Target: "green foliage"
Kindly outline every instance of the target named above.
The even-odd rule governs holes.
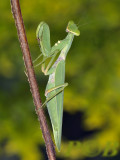
[[[50,27],[52,46],[58,39],[62,39],[66,36],[65,28],[69,20],[73,19],[77,24],[79,22],[81,35],[75,39],[67,58],[66,67],[66,81],[70,85],[65,89],[64,102],[64,110],[72,114],[82,111],[84,114],[82,127],[83,125],[86,131],[97,129],[101,129],[88,140],[99,141],[99,146],[103,151],[108,141],[119,142],[120,125],[120,65],[119,61],[120,57],[120,28],[119,30],[120,22],[120,14],[119,10],[120,2],[119,0],[104,1],[86,0],[65,0],[58,1],[41,0],[31,1],[25,0],[27,1],[20,1],[27,35],[33,60],[38,56],[40,52],[35,33],[38,24],[43,20],[47,22]],[[8,1],[1,1],[0,8],[1,13],[0,16],[1,23],[0,28],[0,102],[0,145],[6,140],[6,146],[0,148],[0,155],[6,152],[6,155],[17,154],[24,160],[28,159],[31,160],[44,159],[42,154],[39,154],[38,145],[44,145],[44,143],[33,103],[27,79],[24,73],[24,66],[18,40],[13,18],[11,13],[10,2]],[[36,70],[37,77],[40,89],[40,93],[43,101],[45,100],[44,91],[47,81],[44,77],[39,66]],[[80,150],[79,144],[78,146],[71,148],[70,153],[68,157],[73,159],[78,158],[84,159],[85,155]],[[69,144],[69,141],[63,141],[61,151],[58,155],[65,158]],[[87,139],[83,139],[83,141],[87,141]],[[83,151],[87,152],[87,148]]]

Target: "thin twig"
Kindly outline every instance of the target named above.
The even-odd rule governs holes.
[[[37,83],[35,76],[35,75],[32,62],[29,48],[26,35],[23,21],[20,7],[19,0],[11,0],[11,5],[12,11],[14,18],[17,30],[20,43],[23,55],[23,57],[27,73],[28,80],[30,85],[31,92],[33,97],[34,104],[35,104],[38,117],[39,121],[40,121],[40,125],[43,135],[45,141],[46,149],[49,160],[56,160],[55,155],[55,151],[54,147],[50,134],[46,121],[46,120],[43,109],[41,108],[42,104],[41,100]],[[39,109],[40,108],[42,109]]]

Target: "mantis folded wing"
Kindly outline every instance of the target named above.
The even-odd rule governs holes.
[[[51,121],[52,125],[55,142],[58,150],[60,151],[61,141],[62,126],[63,108],[63,99],[64,89],[67,85],[67,83],[65,83],[65,62],[67,54],[71,46],[74,36],[74,35],[78,36],[80,35],[80,31],[79,31],[77,26],[76,25],[73,21],[69,21],[66,31],[68,32],[68,34],[65,39],[60,42],[60,41],[51,48],[50,43],[50,35],[47,35],[49,31],[48,27],[42,22],[41,26],[38,27],[41,27],[42,25],[42,28],[37,29],[37,35],[41,35],[37,37],[40,39],[40,44],[42,53],[44,58],[47,57],[51,56],[52,57],[51,61],[48,65],[46,69],[43,68],[45,67],[43,64],[42,69],[42,71],[46,74],[44,75],[49,75],[49,79],[47,84],[45,93],[46,99],[45,103],[43,105],[47,104],[47,107]],[[54,57],[59,51],[61,51],[59,56],[50,69],[50,67],[53,61]],[[45,29],[44,27],[45,25]]]

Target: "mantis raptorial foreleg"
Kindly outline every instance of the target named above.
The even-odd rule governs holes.
[[[33,63],[37,61],[41,56],[43,56],[43,58],[42,62],[41,62],[38,64],[33,67],[35,67],[40,66],[38,65],[44,64],[46,60],[51,57],[55,57],[51,60],[50,64],[52,64],[53,61],[56,56],[53,56],[58,54],[56,53],[58,53],[65,47],[68,42],[68,39],[66,39],[59,41],[56,43],[55,44],[52,48],[50,42],[50,32],[49,27],[45,22],[41,22],[38,27],[36,33],[37,38],[39,41],[42,53],[43,54],[39,56],[33,61]],[[43,72],[45,73],[48,71],[45,69],[43,69]],[[46,65],[42,65],[44,66]]]

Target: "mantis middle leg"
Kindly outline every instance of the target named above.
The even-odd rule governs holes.
[[[50,97],[46,99],[46,101],[42,104],[41,108],[42,107],[45,105],[46,105],[46,102],[47,104],[50,100],[63,91],[66,86],[68,86],[68,83],[64,83],[64,84],[54,87],[46,91],[45,95],[46,95],[51,92],[57,89],[61,88],[59,91]],[[38,111],[40,109],[39,107]]]

